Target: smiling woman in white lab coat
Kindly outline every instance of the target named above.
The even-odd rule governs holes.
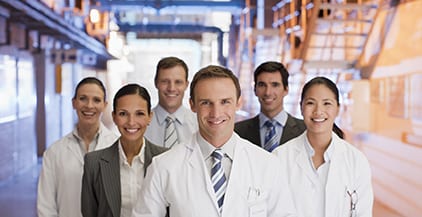
[[[340,138],[332,131],[335,118],[339,112],[339,94],[336,85],[326,77],[316,77],[306,83],[302,91],[301,100],[301,110],[307,130],[301,135],[279,147],[272,152],[280,158],[284,170],[288,171],[289,186],[292,191],[297,213],[301,217],[355,217],[372,216],[373,196],[370,167],[366,157],[356,148]]]
[[[75,89],[75,93],[72,100],[72,105],[78,117],[78,121],[73,131],[54,143],[45,151],[38,183],[37,202],[37,211],[38,217],[50,217],[54,216],[67,217],[83,217],[80,211],[81,197],[81,191],[84,157],[86,153],[108,147],[117,139],[117,136],[103,125],[100,118],[107,104],[105,87],[101,81],[94,77],[86,77],[79,82]]]

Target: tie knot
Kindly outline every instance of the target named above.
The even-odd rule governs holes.
[[[167,116],[165,120],[166,120],[167,124],[169,122],[173,122],[174,120],[174,118],[170,116]]]
[[[267,120],[264,124],[267,128],[273,128],[275,125],[276,124],[272,122],[274,121]]]
[[[221,161],[224,155],[223,151],[221,149],[217,149],[213,151],[211,155],[214,159]]]

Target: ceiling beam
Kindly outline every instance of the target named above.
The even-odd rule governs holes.
[[[212,8],[217,7],[226,7],[245,8],[245,0],[218,1],[206,0],[189,0],[191,1],[183,0],[97,0],[97,2],[100,2],[101,6],[136,6],[152,7],[157,9],[161,9],[166,7],[181,6],[187,6],[194,7],[196,6]]]
[[[7,0],[6,0],[2,0],[0,4],[10,9],[11,11],[9,19],[12,21],[20,21],[30,29],[38,28],[42,26],[41,30],[50,32],[54,35],[58,35],[63,36],[78,46],[78,47],[87,49],[101,57],[109,59],[114,57],[108,53],[104,44],[88,35],[84,31],[73,26],[66,22],[62,17],[40,2],[36,1]]]

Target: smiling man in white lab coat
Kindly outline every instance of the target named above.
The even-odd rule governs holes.
[[[239,108],[240,88],[238,80],[230,70],[219,66],[208,66],[198,71],[193,78],[190,89],[190,100],[191,108],[197,115],[199,130],[192,138],[190,142],[175,146],[167,152],[154,158],[150,166],[143,184],[141,194],[133,213],[133,217],[165,217],[167,206],[171,217],[198,217],[202,216],[213,217],[225,216],[230,217],[246,217],[250,216],[263,217],[273,217],[296,216],[291,193],[287,187],[287,178],[283,176],[279,163],[273,155],[234,134],[235,111]],[[216,150],[220,154],[215,154]]]

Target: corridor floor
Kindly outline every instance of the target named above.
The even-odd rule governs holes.
[[[36,217],[36,192],[37,180],[39,172],[40,165],[39,165],[14,178],[0,185],[0,217]],[[374,207],[374,217],[402,217],[398,214],[382,204],[375,202]]]
[[[40,166],[37,166],[7,181],[0,186],[0,216],[5,217],[36,217],[36,194],[37,180]]]

